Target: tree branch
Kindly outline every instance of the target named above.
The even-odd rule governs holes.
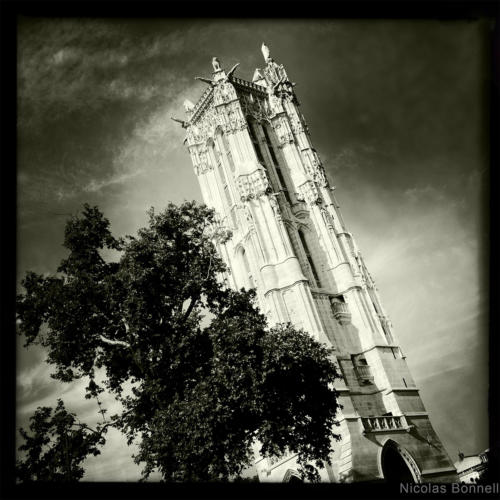
[[[212,264],[213,255],[211,254],[210,253],[210,257],[209,264],[207,274],[204,280],[205,281],[207,281],[210,276],[210,275]]]
[[[125,320],[126,319],[122,318],[122,321],[124,324],[127,335],[129,332],[130,328],[128,324]]]
[[[191,313],[198,300],[198,297],[194,298],[191,298],[191,301],[184,315],[181,320],[181,324],[183,324],[187,319]]]
[[[101,433],[93,429],[86,424],[78,423],[74,423],[71,425],[76,426],[85,429],[86,429],[96,434],[100,435]],[[110,425],[111,424],[107,424],[102,428],[104,428]]]
[[[128,342],[117,340],[112,340],[105,337],[101,334],[99,336],[101,340],[102,341],[110,345],[119,345],[124,347],[131,348],[131,346]]]

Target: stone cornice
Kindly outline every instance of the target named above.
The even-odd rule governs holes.
[[[400,346],[396,344],[375,344],[357,353],[349,353],[345,359],[350,359],[350,354],[357,356],[364,354],[369,351],[378,348],[400,348]],[[339,358],[342,359],[342,358],[343,357]],[[406,388],[409,389],[411,388]]]
[[[210,85],[204,92],[198,101],[194,106],[191,118],[189,122],[190,125],[195,123],[200,118],[203,111],[207,107],[211,100],[213,96],[213,92],[214,88]]]
[[[282,287],[273,287],[269,289],[264,292],[264,296],[267,297],[271,292],[278,291],[283,291],[287,290],[291,288],[299,283],[304,283],[308,284],[310,282],[306,279],[298,279],[291,283]]]
[[[388,388],[386,393],[384,394],[389,394],[393,392],[419,392],[419,389],[415,387],[391,387],[393,388]]]

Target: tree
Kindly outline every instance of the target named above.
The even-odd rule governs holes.
[[[20,333],[26,336],[26,346],[39,343],[48,350],[48,362],[55,366],[54,378],[67,383],[84,376],[90,378],[86,397],[96,396],[104,390],[110,391],[123,406],[124,412],[111,416],[110,422],[127,436],[129,443],[137,439],[139,450],[134,461],[144,463],[143,478],[157,468],[165,480],[226,480],[237,475],[252,462],[252,446],[258,442],[263,456],[280,455],[287,450],[298,453],[304,477],[313,480],[319,476],[311,462],[320,467],[328,460],[338,404],[333,384],[338,375],[329,350],[305,332],[285,323],[269,329],[264,316],[256,309],[254,290],[234,291],[225,286],[223,276],[226,266],[217,253],[216,245],[223,245],[232,236],[218,224],[214,212],[203,205],[185,201],[180,207],[170,204],[163,213],[149,212],[149,225],[139,230],[136,237],[115,238],[110,232],[109,222],[97,208],[86,205],[81,216],[72,218],[66,226],[64,245],[70,253],[60,264],[57,275],[44,277],[29,271],[22,283],[26,292],[18,297],[17,308]],[[119,262],[105,262],[100,253],[104,248],[120,252]],[[105,383],[96,384],[96,372],[105,371]]]
[[[104,444],[105,427],[101,427],[96,431],[77,421],[76,415],[68,412],[64,406],[63,401],[59,399],[53,417],[51,407],[39,407],[30,419],[30,434],[21,427],[20,432],[26,442],[18,448],[26,453],[26,458],[17,461],[16,466],[17,477],[21,482],[38,481],[76,481],[82,478],[85,470],[79,465],[91,454],[95,456],[100,453],[98,446]]]

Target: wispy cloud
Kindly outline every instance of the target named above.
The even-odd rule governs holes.
[[[115,184],[121,184],[140,175],[142,175],[145,171],[141,169],[134,172],[126,174],[125,173],[112,176],[106,179],[100,180],[99,181],[94,179],[91,180],[90,183],[83,187],[83,191],[90,192],[96,192],[108,186]]]

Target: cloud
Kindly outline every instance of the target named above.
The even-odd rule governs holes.
[[[91,180],[90,183],[83,187],[83,191],[90,192],[94,192],[99,191],[104,188],[111,185],[115,184],[119,184],[123,183],[140,175],[146,171],[140,169],[133,172],[127,174],[123,173],[122,174],[114,175],[106,179],[98,181],[94,179]]]

